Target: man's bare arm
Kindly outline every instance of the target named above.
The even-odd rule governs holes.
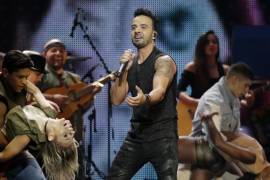
[[[161,57],[157,59],[155,66],[156,72],[154,76],[153,83],[153,90],[149,93],[150,99],[150,104],[155,104],[163,100],[167,89],[172,81],[174,76],[176,72],[176,66],[174,62],[170,56],[164,55],[166,56],[161,56]]]
[[[121,104],[125,99],[127,95],[129,89],[127,80],[128,72],[129,69],[132,65],[134,57],[134,55],[130,50],[126,50],[122,55],[120,59],[120,63],[123,63],[121,64],[127,63],[127,66],[124,73],[120,76],[122,77],[117,78],[115,82],[112,86],[110,90],[111,100],[112,104],[117,105]]]
[[[18,136],[17,136],[6,146],[4,150],[0,152],[0,162],[4,162],[8,160],[9,160],[17,155],[21,152],[22,152],[25,147],[27,146],[30,141],[30,138],[26,135],[20,135]]]
[[[6,138],[2,132],[0,132],[0,144],[5,146],[5,148],[4,150],[0,152],[0,162],[3,162],[12,158],[21,152],[30,141],[30,139],[27,135],[16,136],[9,144]],[[0,101],[0,117],[1,129],[3,128],[5,117],[7,110],[6,104]]]
[[[8,142],[5,136],[1,131],[1,129],[2,129],[4,125],[5,115],[7,111],[7,107],[6,107],[5,103],[4,103],[0,101],[0,145],[5,145],[3,146],[7,145]]]
[[[128,92],[128,88],[127,75],[129,73],[125,72],[123,75],[123,77],[121,79],[117,78],[115,82],[112,86],[110,90],[111,100],[112,104],[117,105],[121,104],[125,99],[126,96]]]

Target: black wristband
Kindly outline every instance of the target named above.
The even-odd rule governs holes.
[[[144,94],[145,98],[145,103],[143,104],[150,105],[151,101],[151,98],[149,94]]]

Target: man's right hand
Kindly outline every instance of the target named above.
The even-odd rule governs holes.
[[[130,68],[132,64],[133,60],[135,56],[135,55],[132,51],[131,49],[127,49],[127,51],[126,49],[120,58],[120,64],[123,64],[128,63],[125,69],[125,71],[128,71]]]

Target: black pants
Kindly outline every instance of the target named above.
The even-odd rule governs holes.
[[[113,162],[109,173],[108,180],[130,180],[133,175],[145,164],[149,162],[152,164],[157,174],[159,180],[177,180],[178,152],[177,139],[162,138],[164,139],[161,139],[149,142],[134,142],[130,140],[126,139],[123,144]]]

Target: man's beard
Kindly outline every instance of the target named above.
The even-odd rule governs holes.
[[[138,49],[144,48],[146,45],[145,41],[141,42],[137,42],[133,40],[135,39],[132,39],[132,44]]]

